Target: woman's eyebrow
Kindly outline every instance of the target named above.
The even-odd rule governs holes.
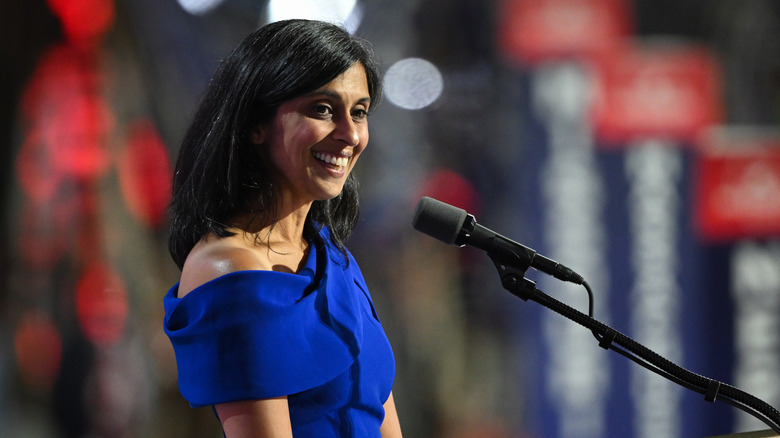
[[[305,95],[305,97],[311,97],[321,95],[327,96],[339,100],[344,100],[341,94],[333,91],[327,90],[316,90],[312,92]],[[371,99],[370,96],[366,96],[357,100],[357,103],[361,103],[370,104]]]

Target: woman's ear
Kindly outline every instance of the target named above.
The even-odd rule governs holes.
[[[264,125],[258,123],[252,130],[250,134],[250,139],[253,144],[259,145],[265,142],[265,134],[266,130]]]

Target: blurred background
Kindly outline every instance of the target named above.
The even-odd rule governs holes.
[[[406,437],[448,438],[559,437],[700,437],[768,428],[740,411],[683,389],[600,347],[585,329],[536,304],[522,301],[503,290],[491,261],[477,250],[447,246],[411,229],[413,208],[423,194],[466,209],[481,223],[577,270],[594,287],[595,317],[690,370],[735,386],[780,407],[780,3],[772,0],[278,0],[6,0],[0,3],[0,144],[3,217],[0,248],[0,435],[18,437],[218,437],[219,425],[210,409],[191,409],[178,393],[174,353],[162,330],[162,296],[179,278],[166,249],[166,216],[172,168],[186,124],[218,62],[249,32],[268,21],[296,17],[335,20],[373,44],[386,80],[385,99],[371,118],[371,142],[356,171],[361,182],[362,220],[349,245],[362,268],[396,354],[398,373],[394,393]],[[585,290],[528,272],[539,288],[585,313],[588,304]]]

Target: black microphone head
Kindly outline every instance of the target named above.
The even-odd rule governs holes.
[[[466,211],[429,197],[423,197],[419,202],[416,208],[412,224],[415,229],[448,244],[454,244],[468,215]]]

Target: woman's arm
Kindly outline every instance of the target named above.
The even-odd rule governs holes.
[[[231,402],[216,405],[215,408],[227,438],[292,438],[292,432],[287,397],[269,399]]]
[[[380,429],[382,438],[401,438],[402,436],[400,423],[394,401],[392,391],[384,405],[385,417]]]

